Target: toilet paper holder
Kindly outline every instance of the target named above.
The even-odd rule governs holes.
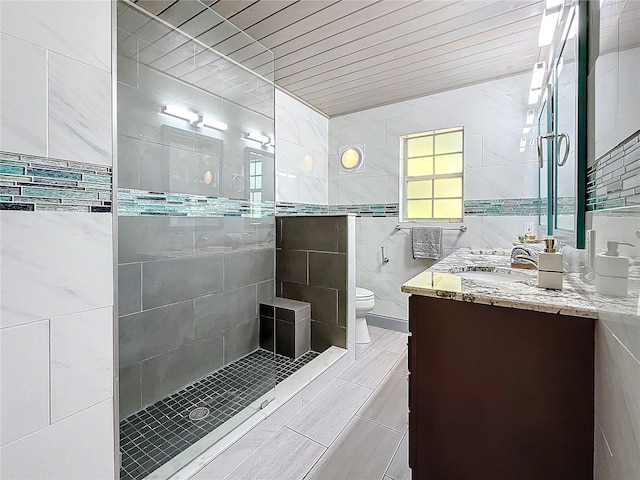
[[[385,256],[385,253],[384,246],[381,246],[381,250],[382,264],[384,265],[388,263],[389,263],[389,258]]]

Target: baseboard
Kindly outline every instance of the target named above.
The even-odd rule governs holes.
[[[376,314],[368,313],[367,312],[366,317],[367,323],[372,326],[400,332],[407,333],[408,331],[408,321],[394,317]]]

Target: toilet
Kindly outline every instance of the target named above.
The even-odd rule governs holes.
[[[356,320],[355,325],[356,339],[356,343],[370,343],[370,338],[365,316],[367,312],[373,309],[375,305],[375,297],[373,292],[364,288],[356,287]]]

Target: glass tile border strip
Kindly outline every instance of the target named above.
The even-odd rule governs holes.
[[[120,447],[122,455],[120,480],[130,480],[143,478],[208,434],[245,408],[273,387],[273,382],[279,383],[318,356],[317,352],[309,351],[295,360],[276,354],[274,364],[274,353],[259,348],[252,353],[218,370],[147,407],[124,418],[120,423]],[[197,421],[189,420],[188,413],[199,406],[210,408],[209,416]]]
[[[350,213],[360,217],[399,217],[399,203],[337,204],[332,205],[266,201],[254,202],[244,199],[233,199],[221,197],[212,197],[193,194],[146,191],[131,189],[118,189],[118,216],[172,216],[195,217],[230,217],[263,218],[277,216],[302,215],[338,215]],[[465,216],[537,216],[541,205],[539,198],[511,198],[503,199],[466,200],[464,204]],[[562,197],[558,199],[559,214],[572,214],[575,209],[574,199],[570,197]]]
[[[0,152],[0,210],[13,211],[81,212],[86,213],[110,213],[112,209],[112,168],[108,166],[55,159],[52,158],[6,152]]]
[[[630,206],[640,205],[640,130],[596,160],[587,170],[587,188],[586,193],[587,211],[595,211]]]

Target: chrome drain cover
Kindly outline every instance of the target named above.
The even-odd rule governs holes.
[[[197,407],[189,413],[189,419],[195,421],[201,420],[207,417],[208,416],[210,412],[209,408],[205,407]]]

